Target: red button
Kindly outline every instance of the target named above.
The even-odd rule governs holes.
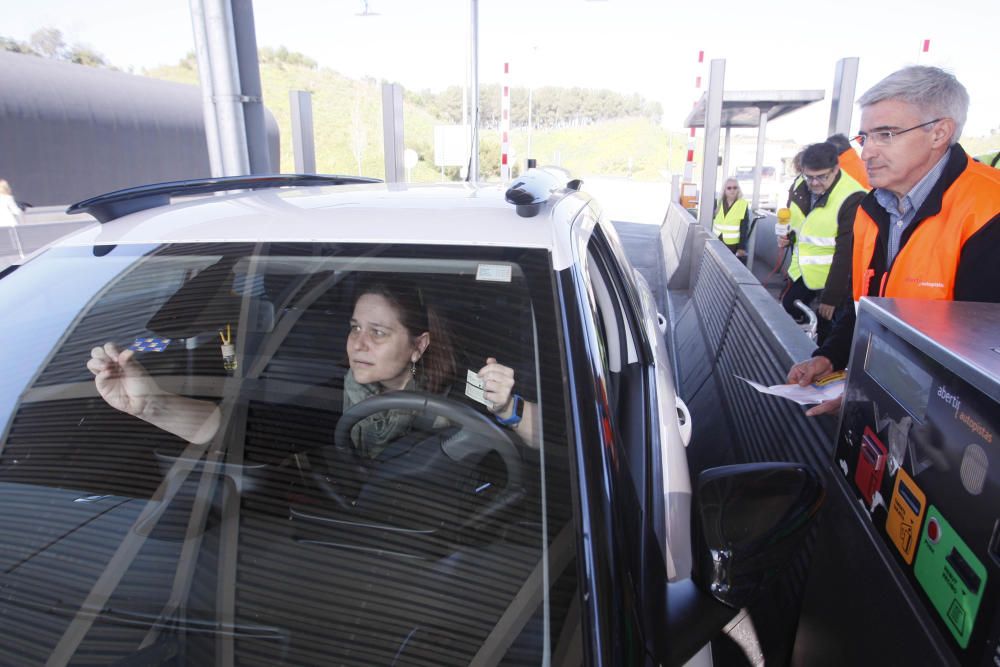
[[[931,518],[928,523],[927,530],[927,535],[929,540],[933,543],[937,543],[940,537],[940,530],[938,522],[935,518]]]

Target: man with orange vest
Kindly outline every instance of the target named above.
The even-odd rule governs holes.
[[[866,190],[871,190],[871,186],[868,180],[864,164],[860,157],[851,145],[849,139],[844,135],[839,133],[830,136],[826,142],[832,144],[838,151],[838,162],[841,169],[847,173]]]
[[[859,205],[854,227],[852,270],[852,289],[855,301],[865,296],[923,299],[941,299],[1000,303],[1000,171],[972,160],[957,142],[966,119],[969,95],[953,75],[934,67],[911,66],[891,74],[857,100],[861,110],[861,132],[856,139],[863,147],[861,155],[873,190]],[[846,367],[856,318],[853,310],[835,324],[833,332],[810,359],[794,365],[788,375],[788,382],[804,386],[834,370]],[[843,397],[814,406],[805,414],[814,415],[838,411]]]

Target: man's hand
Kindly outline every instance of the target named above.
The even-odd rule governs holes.
[[[819,316],[827,320],[832,320],[835,310],[834,305],[825,304],[821,303],[817,308],[817,312]]]
[[[832,372],[833,368],[832,362],[826,356],[816,356],[794,365],[788,373],[786,381],[790,384],[798,384],[803,387],[807,386],[816,380]]]
[[[791,244],[787,236],[777,236],[777,248],[784,248]]]
[[[807,386],[813,382],[820,379],[833,372],[833,364],[826,356],[817,356],[794,365],[789,371],[786,382],[791,383],[796,383],[802,386]],[[825,414],[834,414],[840,411],[843,399],[843,394],[837,398],[825,401],[807,410],[806,416],[815,416]]]
[[[815,416],[825,414],[835,414],[839,412],[843,401],[843,394],[836,398],[822,402],[806,411],[806,416]]]
[[[745,257],[748,255],[747,254],[746,250],[741,248],[742,249],[737,249],[735,255],[739,258]]]

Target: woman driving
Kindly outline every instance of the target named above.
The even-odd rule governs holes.
[[[424,303],[418,290],[410,280],[384,278],[363,283],[356,296],[346,346],[349,369],[344,380],[343,411],[370,397],[395,390],[424,391],[437,394],[445,393],[455,378],[456,361],[449,335],[434,307]],[[123,350],[109,342],[92,350],[86,367],[95,375],[96,389],[109,405],[193,443],[202,444],[212,439],[218,431],[221,421],[220,408],[213,402],[190,398],[164,391],[135,358],[134,350]],[[534,424],[537,418],[537,405],[522,401],[514,392],[515,381],[513,369],[490,357],[478,373],[487,407],[500,423],[515,428],[525,442],[534,447]],[[386,410],[363,419],[352,429],[351,438],[358,454],[367,459],[375,458],[387,445],[410,431],[416,415],[410,410]],[[445,425],[443,418],[437,417],[434,427]],[[521,412],[519,420],[515,412],[519,407]]]

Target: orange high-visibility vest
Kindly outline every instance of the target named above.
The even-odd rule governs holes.
[[[1000,172],[967,158],[967,166],[943,194],[940,212],[912,224],[918,225],[900,250],[887,274],[878,278],[879,284],[871,284],[877,273],[881,274],[885,267],[871,267],[878,236],[878,226],[863,208],[859,207],[855,218],[852,275],[853,294],[855,302],[863,296],[949,300],[953,299],[955,277],[963,246],[968,239],[1000,213]]]
[[[845,171],[861,185],[866,190],[871,190],[871,186],[868,180],[867,173],[864,163],[853,147],[849,147],[838,156],[838,163],[841,169]]]

